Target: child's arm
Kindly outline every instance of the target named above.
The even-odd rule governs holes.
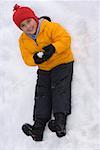
[[[19,44],[22,56],[23,59],[26,65],[27,64],[29,66],[36,66],[37,65],[34,61],[33,57],[34,53],[32,53],[28,52],[28,51],[24,46],[22,42],[22,40],[21,42],[19,38]]]
[[[52,22],[50,22],[48,23],[49,33],[51,35],[49,35],[51,38],[53,42],[51,43],[55,48],[56,52],[55,50],[56,53],[61,53],[61,52],[66,50],[70,48],[71,42],[71,38],[69,34],[60,24]]]
[[[55,52],[56,54],[59,53],[57,54],[61,53],[66,50],[70,48],[71,41],[71,37],[70,36],[68,32],[67,34],[67,32],[60,24],[51,22],[48,22],[47,29],[47,33],[48,31],[49,38],[51,38],[51,42],[52,40],[51,44],[44,47],[43,48],[44,51],[42,56],[40,59],[39,56],[37,56],[38,53],[35,54],[33,58],[34,58],[36,64],[40,64],[44,62],[45,61],[47,61]]]

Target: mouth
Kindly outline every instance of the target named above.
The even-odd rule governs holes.
[[[34,29],[34,27],[32,27],[28,29],[27,32],[32,32]]]

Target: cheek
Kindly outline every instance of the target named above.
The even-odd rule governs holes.
[[[33,27],[36,28],[37,26],[36,22],[35,24],[34,22]]]
[[[21,30],[26,31],[26,27],[24,26],[19,28],[21,28]]]
[[[27,31],[27,28],[24,28],[23,31]]]

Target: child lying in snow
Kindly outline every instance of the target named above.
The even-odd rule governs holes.
[[[34,124],[33,126],[29,124],[23,124],[22,129],[26,135],[28,135],[32,136],[33,140],[38,141],[42,141],[43,139],[43,133],[47,122],[48,122],[48,126],[51,131],[56,133],[57,137],[62,137],[66,135],[66,124],[67,116],[72,113],[71,112],[71,86],[73,71],[73,64],[74,60],[73,55],[71,49],[71,38],[69,34],[60,24],[53,22],[51,22],[50,18],[46,17],[42,17],[38,18],[32,9],[28,7],[23,7],[19,6],[16,4],[14,8],[13,19],[14,22],[23,33],[21,35],[19,39],[19,43],[22,57],[25,63],[30,66],[38,66],[37,76],[37,81],[35,95],[34,113],[33,116]],[[54,120],[51,120],[51,115],[53,112]]]

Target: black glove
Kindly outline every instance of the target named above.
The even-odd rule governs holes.
[[[42,48],[44,51],[45,51],[43,57],[41,58],[44,58],[46,62],[55,52],[55,47],[51,44]]]
[[[47,46],[42,48],[44,51],[45,52],[40,51],[42,52],[36,52],[33,57],[34,60],[36,64],[40,64],[48,60],[55,52],[55,47],[51,44]]]
[[[39,57],[39,54],[42,53],[43,56],[44,54],[44,52],[40,51],[40,52],[36,52],[33,57],[34,60],[36,64],[40,64],[44,62],[45,61],[42,57],[44,56]]]

